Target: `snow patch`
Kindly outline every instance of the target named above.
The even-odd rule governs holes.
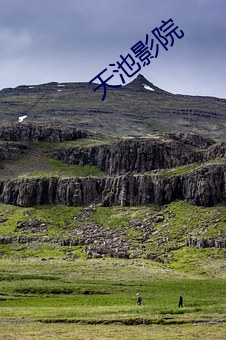
[[[21,122],[19,123],[23,122],[24,119],[27,118],[27,115],[23,116],[21,116],[18,118],[18,122]]]
[[[29,89],[33,89],[35,87],[33,86],[29,86]]]
[[[143,84],[144,88],[148,90],[155,91],[154,89],[149,86],[145,84]]]
[[[65,87],[65,85],[63,84],[59,84],[56,86],[61,87]]]
[[[63,90],[57,89],[57,92],[61,92]]]

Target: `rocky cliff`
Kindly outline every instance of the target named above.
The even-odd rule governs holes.
[[[212,165],[193,171],[188,174],[175,176],[166,178],[158,175],[140,175],[132,174],[117,176],[109,176],[101,178],[90,177],[86,178],[75,178],[63,179],[57,178],[23,179],[0,181],[0,200],[5,203],[23,206],[30,206],[38,204],[58,204],[78,206],[90,204],[98,200],[105,206],[116,205],[129,206],[147,204],[153,202],[162,205],[177,199],[182,199],[197,205],[209,206],[214,204],[226,197],[226,165],[221,164],[217,165]]]
[[[27,150],[27,146],[21,143],[22,144],[6,143],[0,143],[0,161],[7,160],[13,160],[23,153]]]
[[[171,139],[176,140],[184,144],[190,145],[196,147],[203,149],[205,149],[209,147],[214,144],[215,144],[215,141],[213,139],[201,136],[196,134],[190,133],[174,132],[176,133],[166,133],[162,135],[165,136]]]
[[[147,204],[152,202],[162,205],[177,199],[185,200],[193,204],[207,206],[213,205],[226,197],[226,166],[224,159],[226,147],[224,143],[216,143],[212,140],[195,135],[178,133],[176,134],[167,134],[150,138],[141,138],[122,140],[116,143],[80,148],[76,147],[56,147],[50,153],[50,157],[66,162],[64,163],[82,165],[87,164],[96,165],[108,175],[104,177],[73,177],[65,179],[56,177],[46,178],[29,178],[0,180],[0,202],[22,206],[32,206],[38,204],[58,204],[78,206],[87,205],[99,200],[104,206],[113,205],[131,206]],[[67,127],[52,127],[27,124],[18,124],[9,127],[0,129],[0,139],[14,141],[37,141],[58,142],[86,137],[90,133]],[[0,160],[9,159],[24,151],[29,145],[12,142],[4,142],[0,147]],[[182,174],[171,176],[164,174],[163,170],[185,165],[196,162],[200,163],[218,157],[216,164],[196,165],[195,170]]]
[[[221,157],[225,157],[226,155],[226,143],[220,142],[222,143],[217,143],[208,148],[204,153],[203,158],[204,161],[212,159]]]
[[[140,139],[120,141],[111,145],[103,145],[84,148],[64,148],[56,150],[51,156],[68,164],[89,164],[96,165],[108,174],[111,175],[116,175],[134,172],[138,173],[142,173],[158,169],[162,169],[171,168],[190,163],[196,162],[202,160],[202,154],[199,150],[195,152],[191,147],[182,142],[169,139],[160,139],[152,138],[150,139]]]
[[[80,138],[84,138],[91,135],[89,132],[80,130],[72,126],[59,126],[52,124],[51,125],[31,124],[20,123],[18,124],[9,125],[0,127],[0,140],[6,141],[39,142],[37,141],[54,142],[60,142],[68,140],[75,140]]]

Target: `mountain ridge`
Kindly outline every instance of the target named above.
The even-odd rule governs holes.
[[[37,89],[48,91],[54,90],[58,87],[66,87],[69,89],[73,89],[77,88],[88,87],[93,90],[96,86],[100,84],[95,82],[91,83],[87,82],[65,82],[49,81],[51,82],[36,84],[29,84],[23,85],[21,84],[14,87],[8,87],[0,89],[0,97],[3,95],[12,93],[12,95],[14,91],[18,91],[25,92],[23,91],[32,92],[36,92]],[[141,91],[142,89],[145,93],[143,85],[147,85],[153,88],[157,94],[166,94],[174,96],[196,97],[205,98],[209,98],[221,100],[226,101],[226,98],[208,95],[197,95],[199,94],[194,95],[183,93],[175,93],[171,92],[159,87],[150,81],[141,74],[137,74],[139,75],[131,81],[122,86],[119,90],[126,89],[131,89],[136,88]],[[109,88],[108,91],[112,91]]]
[[[27,116],[24,122],[33,122],[54,123],[75,126],[79,129],[115,136],[147,136],[155,132],[191,132],[219,140],[225,140],[226,132],[226,99],[211,97],[194,96],[173,94],[158,87],[139,74],[133,81],[120,88],[107,88],[107,94],[105,100],[101,101],[103,94],[103,87],[94,92],[96,84],[82,83],[61,83],[53,82],[37,85],[22,85],[13,89],[9,88],[0,91],[0,105],[1,125],[17,122],[20,116]]]

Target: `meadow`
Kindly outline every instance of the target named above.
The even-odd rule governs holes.
[[[139,207],[98,207],[87,214],[84,207],[71,207],[52,205],[45,205],[33,207],[19,207],[0,204],[0,239],[13,238],[12,244],[0,244],[0,339],[83,339],[87,340],[128,339],[226,339],[226,302],[225,249],[215,248],[198,249],[185,246],[190,232],[196,232],[199,238],[205,228],[205,237],[216,237],[219,233],[225,235],[226,206],[222,203],[215,207],[195,207],[181,200],[162,207],[151,205]],[[143,254],[150,251],[154,254],[159,254],[160,262],[142,258],[122,259],[109,257],[90,259],[85,252],[85,245],[71,246],[62,246],[60,241],[74,237],[71,231],[75,231],[83,224],[98,224],[106,229],[126,231],[127,240],[137,246],[137,253],[142,255],[137,239],[138,231],[132,228],[134,221],[139,222],[156,214],[164,216],[166,220],[153,225],[152,243],[143,250]],[[18,228],[18,224],[22,221],[36,220],[42,221],[46,228],[37,230]],[[26,243],[17,242],[19,237],[25,238],[32,237],[34,241]],[[178,308],[179,293],[184,297],[184,308]],[[142,306],[137,306],[136,295],[139,292],[143,300]],[[159,244],[159,237],[168,239],[167,244]],[[46,237],[50,242],[44,242]]]
[[[45,258],[1,258],[0,263],[1,270],[0,281],[0,318],[1,332],[0,339],[36,339],[41,338],[72,339],[165,339],[166,333],[168,339],[184,337],[188,339],[195,337],[213,339],[223,339],[226,331],[225,323],[226,319],[226,293],[225,288],[226,280],[222,278],[211,278],[190,273],[185,274],[165,267],[161,264],[141,259],[133,260],[113,259],[109,258],[101,259],[79,259],[72,261],[64,259]],[[141,294],[143,301],[142,306],[136,306],[136,292]],[[178,299],[180,293],[184,298],[184,308],[178,308]]]

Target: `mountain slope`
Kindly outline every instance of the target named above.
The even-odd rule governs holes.
[[[174,131],[193,132],[221,140],[225,140],[226,132],[226,99],[209,97],[178,95],[172,94],[159,88],[147,80],[140,74],[134,81],[120,88],[107,88],[106,100],[101,101],[103,94],[103,87],[94,92],[96,84],[82,83],[52,83],[29,86],[19,86],[13,89],[3,89],[0,93],[0,106],[1,124],[16,122],[20,116],[27,115],[26,122],[53,122],[74,125],[78,128],[109,135],[120,136],[139,136],[149,135],[155,132],[170,132]]]

